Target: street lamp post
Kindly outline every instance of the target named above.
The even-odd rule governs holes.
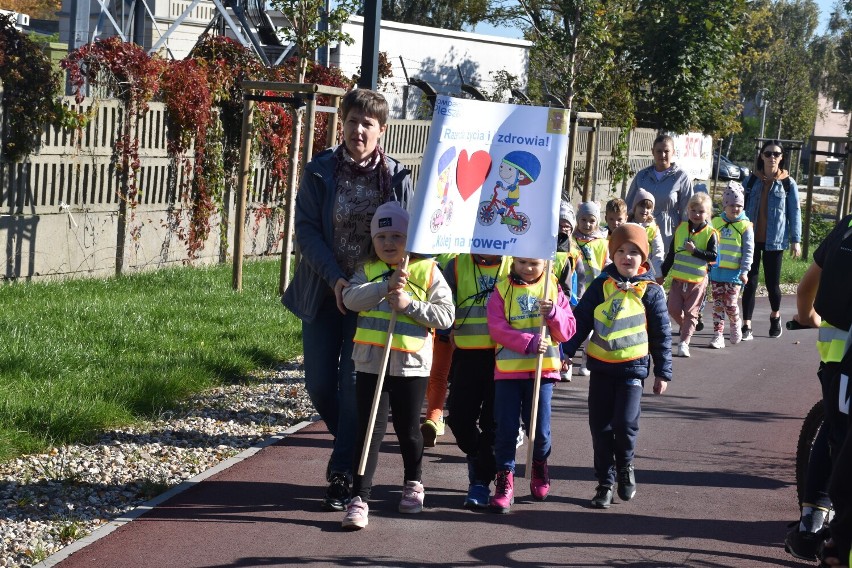
[[[768,88],[762,88],[757,92],[756,102],[758,106],[762,108],[762,116],[760,130],[760,139],[762,140],[764,136],[766,116],[768,104],[767,96],[768,92]]]

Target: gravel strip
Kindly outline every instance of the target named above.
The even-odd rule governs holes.
[[[299,360],[256,374],[250,384],[231,385],[212,389],[186,402],[176,411],[165,413],[157,421],[103,433],[93,445],[73,445],[51,449],[45,454],[24,456],[0,465],[0,506],[4,510],[0,522],[0,567],[30,567],[69,544],[167,490],[299,422],[310,419],[315,413],[304,387],[302,364]]]

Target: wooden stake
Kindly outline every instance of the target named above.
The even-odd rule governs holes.
[[[524,477],[531,478],[531,473],[538,409],[538,402],[540,395],[540,388],[544,353],[539,353],[537,358],[535,375],[534,380],[534,388],[531,409],[531,417],[529,425],[527,458]],[[552,268],[552,261],[548,259],[545,269],[544,298],[548,298],[550,279],[550,275]],[[540,337],[542,342],[548,340],[547,327],[545,316],[542,316],[542,324],[540,330]]]

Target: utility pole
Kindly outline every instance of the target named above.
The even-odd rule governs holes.
[[[766,116],[768,104],[767,96],[768,92],[768,88],[761,88],[757,94],[756,101],[758,106],[762,108],[762,116],[760,130],[760,139],[764,138]]]

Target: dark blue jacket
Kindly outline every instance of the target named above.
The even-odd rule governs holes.
[[[641,358],[621,363],[611,363],[588,357],[586,366],[592,374],[597,372],[626,379],[644,379],[648,377],[652,358],[654,363],[653,375],[670,382],[672,375],[671,340],[671,329],[665,293],[662,287],[654,283],[652,269],[629,280],[635,282],[646,280],[650,281],[642,300],[645,307],[649,354]],[[603,292],[603,284],[610,275],[617,281],[625,281],[624,277],[619,274],[614,264],[609,263],[584,293],[574,311],[576,323],[576,331],[573,337],[562,346],[566,356],[572,356],[580,345],[594,328],[594,309],[605,300]]]
[[[282,303],[299,318],[307,323],[313,321],[324,299],[333,294],[333,287],[337,280],[346,276],[335,260],[331,245],[334,231],[333,216],[334,199],[336,195],[335,165],[334,148],[330,148],[315,156],[307,165],[303,174],[295,205],[295,235],[302,257],[292,281],[282,297]],[[412,194],[411,171],[395,160],[386,155],[386,163],[390,172],[393,198],[406,208]]]

